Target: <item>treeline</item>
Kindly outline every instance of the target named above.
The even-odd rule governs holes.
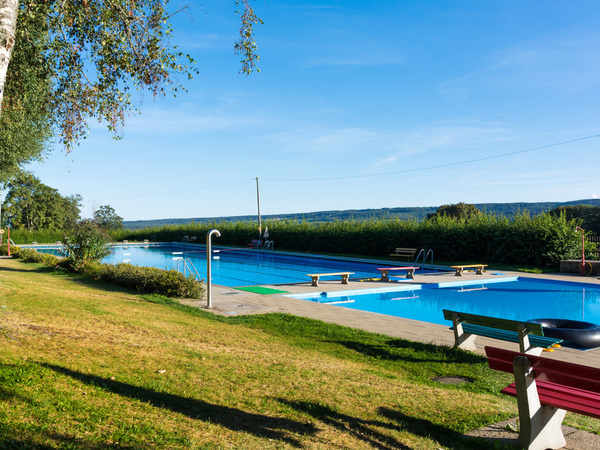
[[[577,258],[581,255],[581,234],[574,229],[581,222],[577,219],[568,219],[566,214],[543,214],[533,217],[524,213],[511,219],[487,214],[483,214],[470,218],[455,218],[443,215],[421,222],[414,220],[353,220],[318,223],[291,221],[265,221],[269,234],[269,239],[274,241],[276,249],[293,251],[376,257],[387,257],[397,246],[433,250],[435,261],[494,263],[556,267],[561,260]],[[113,235],[116,239],[164,241],[181,241],[184,236],[197,236],[199,242],[203,244],[206,233],[213,228],[218,228],[222,236],[213,240],[214,245],[244,246],[252,239],[259,238],[256,221],[203,224],[196,223],[138,230],[123,230]]]
[[[64,234],[75,227],[81,220],[81,195],[62,196],[58,190],[44,184],[31,173],[22,171],[1,186],[6,195],[1,205],[0,228],[10,227],[13,240],[19,239],[21,243],[40,242],[50,242],[61,240]],[[123,218],[117,215],[114,209],[108,205],[101,205],[94,211],[93,222],[101,228],[105,230],[117,229],[123,227]]]
[[[305,213],[297,213],[262,216],[266,220],[296,220],[312,222],[329,222],[345,220],[369,220],[378,219],[424,220],[440,208],[433,207],[403,207],[389,208],[321,211]],[[569,207],[581,205],[586,205],[600,207],[600,199],[589,199],[569,202],[546,202],[490,203],[474,204],[476,208],[484,213],[511,218],[526,212],[533,216],[548,212],[559,207]],[[183,225],[193,222],[205,223],[242,222],[256,220],[256,216],[245,215],[243,216],[196,218],[178,218],[132,221],[124,221],[124,227],[130,229],[141,229],[159,227],[170,225]],[[600,227],[596,233],[600,234]]]

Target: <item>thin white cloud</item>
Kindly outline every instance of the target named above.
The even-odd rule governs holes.
[[[542,36],[537,39],[519,43],[511,47],[496,51],[488,65],[459,77],[444,82],[439,88],[446,94],[458,98],[467,98],[470,93],[483,88],[497,90],[550,88],[570,92],[600,86],[600,31],[585,29],[568,29],[555,34]]]
[[[364,149],[374,145],[379,139],[379,134],[366,129],[354,128],[325,129],[317,127],[310,127],[297,129],[290,131],[274,134],[268,137],[267,141],[272,143],[273,147],[277,148],[286,153],[294,153],[327,155],[344,154],[348,155],[357,152],[364,152]]]
[[[462,151],[479,147],[483,149],[489,148],[491,144],[506,139],[506,131],[500,124],[492,123],[483,123],[479,124],[447,125],[435,124],[414,130],[401,133],[392,133],[381,140],[382,156],[371,165],[371,169],[376,169],[382,167],[389,167],[389,164],[407,157],[435,152],[448,152],[457,151],[456,155],[460,155]]]

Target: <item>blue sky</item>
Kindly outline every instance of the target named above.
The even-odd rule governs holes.
[[[68,156],[58,147],[43,163],[28,167],[46,184],[66,195],[83,195],[82,215],[89,216],[97,206],[109,204],[126,220],[231,216],[256,213],[256,177],[260,182],[261,214],[275,214],[327,210],[439,205],[453,203],[569,201],[600,196],[600,12],[597,1],[515,0],[489,1],[353,1],[257,0],[253,5],[265,24],[255,28],[261,71],[248,77],[239,75],[239,58],[232,53],[239,25],[232,1],[207,0],[175,18],[174,42],[198,61],[199,75],[186,84],[189,93],[154,101],[149,94],[141,98],[141,114],[128,118],[123,140],[115,142],[100,124],[93,124],[89,137]]]

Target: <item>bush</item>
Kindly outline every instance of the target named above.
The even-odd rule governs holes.
[[[6,244],[2,245],[0,245],[0,256],[8,256],[8,248]],[[15,255],[15,253],[18,253],[20,249],[20,247],[15,246],[11,245],[11,256]]]
[[[98,261],[112,253],[107,245],[110,240],[109,236],[94,222],[86,219],[79,222],[64,238],[64,245],[63,250],[64,256],[71,259],[76,271],[80,268],[93,261]]]
[[[56,266],[60,261],[60,259],[54,255],[45,253],[40,253],[33,249],[20,249],[14,253],[14,256],[26,262],[41,263],[50,266]],[[12,248],[11,251],[12,254]]]
[[[124,287],[130,288],[142,293],[149,294],[157,294],[169,297],[186,298],[202,298],[204,291],[201,281],[196,280],[193,276],[186,277],[181,273],[175,270],[166,270],[150,267],[140,267],[125,263],[121,263],[116,265],[95,263],[87,265],[83,270],[83,273],[94,278]]]
[[[148,267],[139,267],[124,263],[116,265],[99,263],[95,261],[89,261],[84,266],[78,265],[70,258],[59,258],[50,254],[40,253],[32,249],[21,249],[14,255],[25,262],[33,262],[77,272],[84,276],[104,281],[120,286],[132,289],[145,294],[155,294],[168,297],[201,299],[204,295],[204,289],[201,281],[196,280],[192,275],[186,277],[181,273],[175,270],[166,270]]]

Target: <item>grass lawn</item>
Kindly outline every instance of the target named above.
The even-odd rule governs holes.
[[[490,371],[482,357],[460,351],[402,340],[282,314],[224,318],[157,296],[142,296],[105,284],[16,260],[0,259],[0,337],[3,355],[0,364],[0,448],[200,448],[204,449],[231,448],[426,448],[498,448],[494,445],[461,437],[463,432],[516,415],[516,402],[497,393],[509,380],[508,375]],[[474,382],[459,387],[440,384],[430,379],[445,374],[472,378]]]

